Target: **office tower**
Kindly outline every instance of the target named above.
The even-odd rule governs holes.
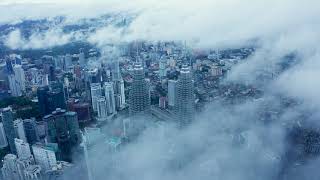
[[[86,61],[85,56],[84,49],[81,48],[80,50],[79,57],[79,63],[82,68],[84,68],[86,65]]]
[[[150,94],[149,85],[145,79],[145,76],[143,68],[141,64],[140,63],[136,63],[134,67],[133,74],[133,80],[129,96],[130,105],[129,108],[130,114],[134,114],[142,112],[150,108]]]
[[[173,107],[175,104],[175,97],[176,89],[175,91],[176,87],[177,81],[173,80],[169,80],[168,83],[168,106]]]
[[[40,140],[39,136],[37,132],[37,126],[36,121],[33,117],[33,119],[27,119],[23,120],[23,124],[25,132],[26,138],[28,143],[32,145],[33,144],[34,144]]]
[[[8,56],[8,58],[6,58],[6,70],[8,75],[13,74],[14,74],[13,65],[11,60]]]
[[[58,108],[65,109],[66,109],[66,103],[64,89],[63,84],[58,82],[51,82],[50,86],[39,87],[37,90],[38,102],[41,115],[44,116],[51,113],[53,111]]]
[[[68,71],[71,66],[73,65],[72,62],[72,56],[70,54],[66,54],[68,55],[65,55],[64,62],[64,70]]]
[[[79,124],[80,123],[85,123],[91,121],[90,104],[88,103],[81,102],[77,99],[71,98],[69,98],[68,103],[68,110],[71,111],[78,113],[77,114]]]
[[[91,97],[92,107],[95,112],[97,112],[97,99],[102,95],[102,91],[101,84],[99,83],[92,83],[90,84],[91,90]]]
[[[13,154],[8,154],[4,157],[3,162],[3,167],[1,169],[3,178],[6,180],[20,180],[18,167],[17,166],[17,156]]]
[[[115,103],[116,109],[120,110],[124,108],[126,103],[125,92],[124,82],[122,78],[121,79],[113,82],[114,84]]]
[[[167,62],[166,59],[161,59],[159,63],[159,75],[161,79],[165,78],[167,75],[167,71],[166,66]]]
[[[181,128],[186,126],[191,123],[194,118],[194,87],[192,77],[192,75],[188,66],[187,65],[183,65],[182,69],[181,69],[179,78],[176,85],[176,92],[175,103],[174,107],[176,119],[179,127]]]
[[[24,128],[22,119],[18,119],[14,121],[14,129],[16,133],[17,137],[18,138],[24,141],[24,142],[28,142],[27,141]]]
[[[115,81],[119,81],[121,78],[122,80],[122,78],[119,65],[119,61],[117,58],[116,61],[115,59],[113,63],[112,66],[113,64],[112,71],[112,80]]]
[[[80,131],[77,118],[77,114],[74,112],[67,112],[64,110],[60,109],[56,109],[51,115],[46,115],[43,119],[47,124],[47,133],[48,135],[47,140],[52,143],[58,143],[58,144],[60,151],[61,159],[65,161],[71,161],[71,149],[80,143],[81,139],[80,138]]]
[[[115,100],[114,89],[113,89],[114,87],[112,82],[105,82],[104,86],[105,94],[106,101],[108,114],[112,114],[116,113],[115,106],[116,106],[115,104]]]
[[[15,144],[14,139],[17,138],[16,132],[14,130],[13,114],[11,108],[6,108],[2,109],[2,120],[5,132],[9,145],[11,152],[11,153],[15,154],[16,152]]]
[[[159,100],[159,107],[163,109],[166,109],[166,104],[167,98],[165,97],[160,97]]]
[[[78,145],[81,141],[81,137],[79,125],[77,114],[76,112],[66,112],[65,115],[66,116],[67,128],[69,132],[71,144],[74,145]]]
[[[34,156],[36,164],[39,164],[44,171],[47,171],[53,169],[51,168],[58,164],[57,163],[55,152],[56,152],[55,148],[51,146],[38,144],[34,144],[36,145],[32,145],[32,149]]]
[[[15,138],[15,144],[17,152],[17,154],[18,158],[23,159],[27,159],[33,156],[32,155],[31,153],[29,144],[20,139]]]
[[[97,105],[98,115],[98,119],[99,121],[103,121],[107,120],[108,114],[107,105],[105,97],[101,96],[97,99]]]
[[[43,116],[49,113],[49,109],[47,101],[47,94],[49,91],[49,87],[47,86],[41,86],[43,87],[38,87],[37,92],[38,101],[39,107],[40,112],[42,116]]]
[[[17,65],[13,66],[13,74],[9,74],[8,76],[10,91],[11,91],[11,95],[16,97],[17,96],[22,96],[23,92],[25,92],[25,82],[26,82],[25,78],[25,74],[24,70],[23,70],[21,65]]]
[[[0,149],[4,148],[8,146],[8,144],[5,132],[4,127],[2,122],[0,122]]]

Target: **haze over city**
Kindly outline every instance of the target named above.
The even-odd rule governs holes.
[[[81,180],[133,180],[137,179],[168,180],[219,179],[230,180],[318,180],[320,176],[318,171],[320,150],[320,98],[318,94],[320,86],[320,47],[320,2],[313,0],[300,1],[296,0],[202,0],[194,1],[172,0],[69,0],[0,0],[0,136],[1,180],[67,180],[75,178]]]

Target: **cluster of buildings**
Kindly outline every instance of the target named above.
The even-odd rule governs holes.
[[[94,49],[80,49],[78,54],[54,55],[50,52],[43,56],[34,58],[30,57],[24,58],[18,55],[10,55],[0,63],[0,99],[11,97],[26,97],[38,104],[39,113],[38,117],[27,119],[15,118],[15,111],[9,107],[1,110],[2,121],[0,125],[0,149],[9,148],[9,152],[4,158],[2,166],[2,177],[16,177],[12,180],[25,180],[58,178],[64,171],[72,166],[74,152],[83,151],[89,179],[94,179],[94,164],[91,158],[94,153],[94,147],[97,143],[105,142],[108,152],[116,152],[138,134],[141,129],[141,122],[136,119],[143,119],[152,123],[167,121],[174,121],[179,129],[186,127],[194,121],[196,112],[201,110],[201,104],[208,101],[217,88],[218,81],[229,69],[228,64],[234,64],[238,59],[220,60],[218,53],[204,52],[193,52],[180,43],[171,42],[154,44],[146,42],[137,42],[119,46],[120,55],[114,56],[109,56]]]

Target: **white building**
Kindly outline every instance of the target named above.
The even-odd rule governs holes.
[[[105,97],[101,96],[97,99],[97,103],[98,119],[100,121],[105,121],[107,119],[108,115],[107,110],[107,106]]]
[[[176,85],[177,81],[173,80],[169,80],[168,83],[168,105],[172,107],[175,105],[175,95],[176,97],[175,93]]]
[[[8,144],[5,132],[3,127],[3,123],[1,121],[0,124],[0,149],[1,149],[8,146]]]
[[[24,142],[28,142],[27,141],[24,128],[23,121],[22,119],[18,119],[14,121],[14,127],[16,134],[17,135],[19,139],[23,140]]]
[[[91,97],[93,110],[96,112],[98,111],[97,108],[97,99],[102,95],[102,91],[101,84],[99,83],[92,83],[90,84],[91,90]]]
[[[16,97],[18,96],[22,96],[23,92],[25,92],[25,74],[24,70],[23,70],[21,65],[17,65],[13,66],[13,71],[14,73],[9,75],[8,77],[10,90],[11,91],[11,95]]]
[[[34,145],[33,144],[32,148],[36,164],[39,164],[44,171],[53,169],[51,168],[57,165],[56,155],[55,154],[55,150],[51,147],[38,144]]]
[[[18,158],[21,159],[27,159],[33,156],[32,155],[31,153],[29,144],[20,139],[15,138],[15,144],[17,152]]]
[[[116,113],[115,98],[113,86],[113,83],[111,82],[105,82],[104,86],[106,102],[107,104],[107,108],[108,114],[112,114]]]
[[[64,64],[65,70],[67,70],[71,68],[73,64],[72,63],[72,56],[69,54],[67,54],[64,59]]]

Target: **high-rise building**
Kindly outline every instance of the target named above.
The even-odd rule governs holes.
[[[38,103],[39,105],[40,113],[44,116],[49,114],[57,108],[66,109],[66,103],[64,89],[63,84],[58,82],[51,82],[50,86],[39,87],[37,90]]]
[[[97,112],[97,99],[102,95],[102,91],[101,84],[99,83],[92,83],[90,84],[91,90],[91,97],[92,107],[95,112]]]
[[[23,140],[24,142],[28,142],[27,141],[26,137],[23,123],[22,119],[18,119],[14,121],[14,129],[16,133],[17,137],[18,136],[17,138]]]
[[[143,68],[141,64],[140,63],[136,63],[134,67],[133,74],[133,80],[129,96],[129,108],[130,114],[134,114],[142,112],[149,109],[150,107],[150,94],[149,85],[145,79],[145,76]]]
[[[36,121],[33,117],[33,119],[27,119],[23,120],[23,122],[26,138],[28,143],[32,145],[33,144],[34,144],[40,140],[37,130],[37,126]]]
[[[11,152],[11,153],[15,154],[16,152],[15,144],[14,139],[18,137],[17,136],[16,131],[14,131],[14,127],[13,114],[11,108],[6,108],[2,109],[2,120],[5,132],[9,145]]]
[[[175,91],[176,87],[177,81],[173,80],[169,80],[168,83],[168,106],[173,107],[175,104],[175,97],[176,89]]]
[[[84,68],[86,65],[86,61],[85,56],[84,49],[81,48],[80,50],[79,57],[79,63],[82,68]]]
[[[166,77],[167,75],[167,71],[166,67],[167,61],[165,59],[161,59],[159,63],[159,75],[161,79]]]
[[[28,159],[33,156],[32,155],[31,153],[29,144],[20,139],[15,138],[15,145],[17,150],[17,154],[18,158],[23,159]]]
[[[65,161],[71,161],[71,149],[76,146],[81,142],[79,125],[78,123],[77,114],[74,112],[67,112],[64,110],[60,109],[56,109],[51,115],[46,115],[43,119],[47,124],[47,133],[48,135],[47,140],[52,143],[58,143],[58,144],[60,151],[60,159],[64,160]]]
[[[126,103],[125,92],[124,82],[122,78],[120,80],[116,81],[114,81],[115,97],[115,99],[116,109],[120,110],[124,108]]]
[[[190,124],[193,120],[194,118],[194,86],[191,72],[188,66],[184,64],[180,72],[180,75],[177,82],[176,86],[175,103],[174,107],[176,119],[179,127],[181,128],[186,126]]]
[[[113,89],[114,87],[112,82],[105,82],[104,86],[105,94],[106,101],[108,114],[112,114],[116,113],[116,107],[115,100],[114,89]]]
[[[0,149],[4,148],[8,146],[8,144],[5,132],[4,127],[2,122],[0,122]]]
[[[13,154],[8,154],[4,157],[3,164],[3,165],[1,169],[3,178],[6,180],[20,180],[18,167],[17,166],[17,156]]]
[[[108,115],[107,111],[108,113],[107,109],[107,105],[105,97],[101,96],[99,96],[101,97],[97,99],[97,103],[98,115],[98,119],[99,121],[103,121],[107,120]]]
[[[25,81],[26,83],[25,77],[25,73],[21,65],[17,65],[13,66],[13,74],[10,74],[8,75],[9,85],[12,97],[13,96],[22,96],[23,92],[25,92]]]
[[[74,145],[78,145],[81,141],[81,137],[79,125],[77,114],[76,112],[70,112],[70,111],[65,113],[67,125],[67,128],[69,132],[71,144]]]
[[[57,163],[55,152],[56,151],[52,146],[37,144],[33,145],[32,144],[32,149],[34,156],[36,164],[39,164],[44,171],[51,170]]]
[[[73,65],[72,62],[72,56],[70,54],[66,54],[68,55],[65,55],[64,62],[64,67],[66,71],[70,69],[69,68]]]

